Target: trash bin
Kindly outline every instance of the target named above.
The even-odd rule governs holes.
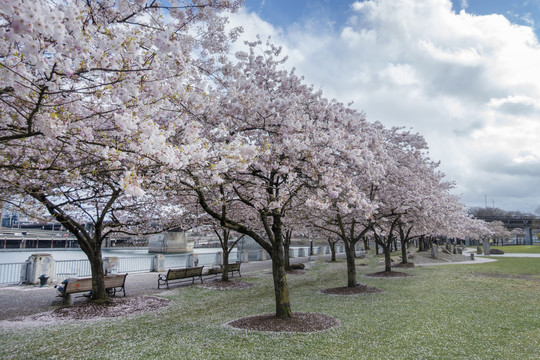
[[[42,287],[46,285],[49,278],[49,277],[44,274],[40,275],[42,276],[39,276],[40,283],[40,287]]]

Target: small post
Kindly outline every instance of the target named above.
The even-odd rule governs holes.
[[[483,249],[484,255],[490,255],[490,245],[489,240],[484,240],[483,245]]]
[[[165,271],[165,256],[162,254],[155,254],[152,260],[152,267],[151,272],[161,272]]]

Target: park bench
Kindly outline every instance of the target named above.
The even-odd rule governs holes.
[[[60,293],[58,296],[64,298],[64,303],[68,306],[71,302],[70,295],[75,293],[88,292],[92,290],[92,278],[70,278],[65,280],[60,288]],[[111,296],[115,296],[117,292],[122,291],[124,296],[126,296],[125,289],[125,280],[127,275],[127,274],[108,275],[104,277],[106,291]]]
[[[193,284],[196,277],[200,277],[199,278],[202,284],[203,281],[202,274],[203,265],[199,267],[183,268],[173,269],[169,269],[166,275],[164,274],[158,274],[158,290],[161,285],[166,285],[167,289],[169,289],[169,282],[174,281],[182,281],[191,278]]]
[[[233,277],[235,272],[241,277],[240,268],[241,263],[239,262],[235,262],[237,263],[232,263],[228,264],[228,271]],[[223,273],[224,267],[223,265],[220,265],[220,267],[213,268],[209,269],[208,275],[215,275]]]

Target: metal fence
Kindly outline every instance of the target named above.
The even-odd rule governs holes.
[[[222,252],[214,252],[210,253],[165,255],[165,268],[175,268],[190,267],[195,265],[196,262],[198,266],[212,266],[221,264]],[[82,260],[56,260],[54,263],[54,281],[62,281],[67,278],[76,277],[84,277],[91,276],[91,268],[89,260],[84,259]],[[153,256],[136,256],[134,257],[119,257],[116,271],[120,273],[141,272],[152,271]],[[27,262],[22,262],[18,263],[10,263],[0,264],[0,284],[18,283],[25,280],[26,268]],[[229,255],[229,263],[248,261],[247,262],[269,260],[270,256],[262,249],[258,250],[243,251],[232,251]],[[301,248],[291,248],[290,252],[292,257],[303,256],[309,256],[309,247],[303,247]],[[313,255],[326,254],[330,252],[328,246],[322,247],[313,247]],[[336,251],[339,253],[344,251],[343,246],[336,246]]]
[[[6,263],[0,264],[0,284],[9,284],[13,283],[13,284],[21,282],[26,272],[26,262],[21,262],[17,263]]]
[[[125,257],[119,258],[119,266],[117,270],[118,273],[143,272],[150,271],[152,266],[152,257],[142,257]]]
[[[60,281],[72,277],[91,276],[91,268],[89,260],[60,260],[55,261],[54,272],[54,278]]]

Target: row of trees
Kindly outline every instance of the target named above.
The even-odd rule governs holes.
[[[390,243],[397,237],[404,247],[412,239],[424,235],[441,234],[463,236],[486,231],[479,223],[469,218],[434,161],[429,158],[424,137],[401,128],[386,128],[382,124],[367,122],[365,115],[323,95],[303,83],[303,79],[285,68],[280,48],[260,40],[246,44],[246,51],[230,56],[228,47],[240,30],[226,31],[226,12],[238,9],[239,1],[198,0],[186,1],[103,1],[29,2],[17,0],[0,9],[0,167],[0,190],[4,200],[37,217],[45,210],[76,236],[92,265],[93,300],[106,299],[100,245],[111,232],[148,233],[191,224],[212,223],[228,248],[229,230],[251,237],[271,255],[277,317],[292,317],[285,269],[287,241],[295,230],[343,240],[347,252],[348,286],[356,286],[353,246],[367,235],[372,235],[386,253],[386,270],[390,269]]]

